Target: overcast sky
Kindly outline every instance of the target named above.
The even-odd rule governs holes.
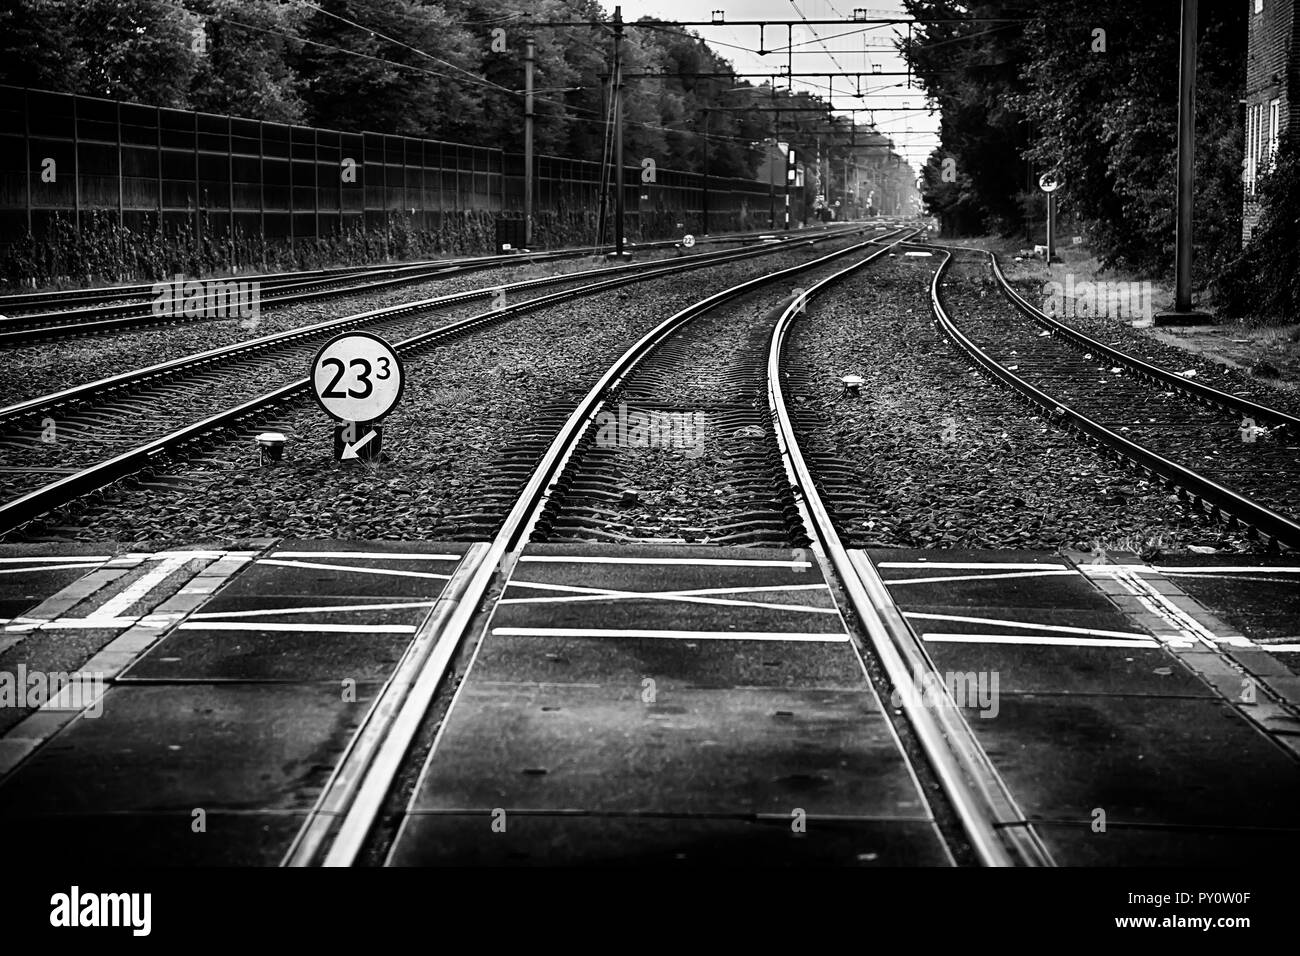
[[[636,0],[620,2],[625,21],[648,15],[675,21],[712,20],[711,11],[722,10],[726,20],[795,20],[793,72],[870,72],[876,64],[883,73],[906,70],[906,64],[894,48],[894,38],[906,34],[906,27],[803,24],[801,20],[852,19],[854,8],[866,9],[868,18],[906,16],[900,0]],[[896,149],[918,171],[938,141],[938,114],[925,113],[926,100],[920,89],[908,89],[906,76],[881,76],[872,81],[863,78],[862,89],[875,92],[858,101],[856,78],[837,78],[829,85],[826,77],[795,81],[795,88],[817,93],[841,108],[870,106],[879,131],[894,138]],[[781,51],[759,57],[760,28],[756,26],[707,26],[692,27],[721,55],[731,61],[739,72],[772,73],[786,69],[789,39],[784,25],[763,30],[763,48]],[[615,0],[601,0],[607,11],[612,14]]]

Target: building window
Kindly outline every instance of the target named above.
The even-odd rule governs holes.
[[[1275,98],[1269,102],[1268,149],[1268,157],[1271,163],[1277,151],[1279,143],[1280,99]]]
[[[1250,105],[1247,110],[1245,134],[1245,146],[1244,177],[1247,193],[1254,196],[1257,164],[1257,121],[1259,110],[1258,105]]]

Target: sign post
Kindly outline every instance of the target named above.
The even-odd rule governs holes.
[[[1061,184],[1052,173],[1046,173],[1039,177],[1039,188],[1047,194],[1046,263],[1051,263],[1058,260],[1055,254],[1055,212],[1056,206],[1054,194]]]
[[[367,332],[351,331],[342,333],[325,343],[312,360],[310,372],[313,394],[326,413],[335,419],[334,450],[336,460],[377,459],[380,453],[382,430],[378,423],[399,403],[404,383],[404,368],[395,350],[382,338]]]

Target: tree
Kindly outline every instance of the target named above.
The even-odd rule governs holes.
[[[173,107],[188,107],[188,90],[202,58],[194,48],[196,32],[202,22],[193,14],[161,0],[17,0],[0,15],[0,35],[5,36],[0,77],[7,83]]]
[[[1179,44],[1179,2],[1171,0],[1136,5],[1126,0],[1060,0],[1038,14],[1025,26],[1026,58],[1020,73],[1026,90],[1011,101],[1025,116],[1034,134],[1026,156],[1039,170],[1055,170],[1067,183],[1059,194],[1063,213],[1074,213],[1083,223],[1103,264],[1163,272],[1173,267]],[[1202,4],[1198,49],[1197,97],[1195,262],[1198,276],[1210,276],[1237,250],[1240,230],[1240,123],[1237,102],[1244,84],[1245,14],[1242,4]]]
[[[1023,156],[1030,143],[1023,115],[1015,106],[1015,96],[1025,88],[1021,68],[1027,59],[1024,21],[1041,6],[1024,0],[995,0],[991,2],[958,3],[947,0],[903,0],[908,13],[920,19],[968,18],[967,23],[920,23],[913,28],[911,41],[899,45],[927,93],[940,109],[941,159],[953,159],[960,187],[926,175],[923,196],[931,212],[963,232],[1014,231],[1022,220],[1021,199],[1030,175]],[[1007,22],[981,22],[975,18],[990,18]]]
[[[299,30],[308,8],[293,4],[287,5],[271,0],[197,0],[191,5],[203,21],[206,48],[191,86],[190,101],[194,109],[215,113],[243,116],[283,123],[301,123],[307,108],[298,92],[299,80],[289,61],[290,55],[300,49]]]
[[[364,5],[346,0],[321,0],[303,26],[303,48],[292,60],[302,81],[301,95],[307,104],[309,120],[315,125],[349,131],[372,130],[409,135],[429,135],[434,129],[444,138],[475,142],[481,132],[484,81],[480,77],[482,50],[475,38],[440,6],[420,4],[411,0],[370,0]]]

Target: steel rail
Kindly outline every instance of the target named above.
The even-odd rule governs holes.
[[[262,296],[261,305],[279,307],[300,303],[365,293],[512,265],[539,263],[583,257],[589,253],[582,249],[525,255],[513,260],[487,257],[452,265],[390,267],[345,276],[296,281],[275,287],[270,294]],[[152,305],[131,302],[99,308],[30,314],[0,319],[0,347],[12,347],[36,342],[104,333],[133,328],[150,328],[201,321],[214,316],[153,315]],[[201,309],[206,312],[219,306],[216,293],[205,290]],[[57,324],[30,326],[31,321],[51,321]],[[94,316],[105,317],[88,321],[80,320]],[[649,245],[658,246],[669,242],[657,242]]]
[[[422,269],[461,269],[478,266],[489,267],[601,254],[613,246],[597,245],[531,252],[439,259],[429,259],[367,265],[333,267],[325,269],[222,276],[188,277],[196,281],[276,283],[277,289],[300,283],[339,281],[366,275],[376,275]],[[151,296],[157,283],[127,285],[0,295],[0,313],[6,314],[12,309],[27,309],[43,303],[65,306],[74,303],[104,303]],[[697,244],[756,241],[761,234],[771,234],[771,229],[747,232],[696,237]],[[0,315],[0,329],[21,320],[32,321],[61,314],[64,309],[45,312],[27,312],[18,316]],[[648,241],[634,245],[638,249],[661,248],[679,244],[679,239]],[[70,317],[95,314],[99,309],[84,308],[79,310],[66,310]]]
[[[637,273],[648,279],[659,275],[767,254],[804,243],[813,244],[849,235],[858,230],[811,237],[802,237],[743,250],[729,250],[692,256],[688,259],[634,263],[485,287],[363,312],[196,353],[29,399],[0,409],[0,427],[9,427],[12,422],[94,399],[102,395],[202,366],[206,366],[295,341],[366,324],[376,320],[491,297],[501,289],[508,293],[576,281],[593,276],[623,276]],[[508,307],[497,311],[507,315],[512,310]]]
[[[956,345],[996,379],[1021,394],[1029,403],[1051,419],[1068,425],[1100,446],[1131,462],[1152,479],[1158,477],[1183,492],[1191,494],[1193,507],[1199,509],[1205,501],[1211,505],[1211,517],[1216,519],[1226,512],[1230,528],[1238,519],[1250,529],[1268,535],[1271,550],[1282,544],[1300,550],[1300,523],[1130,440],[1105,427],[1084,414],[1054,399],[994,360],[958,328],[944,308],[940,296],[940,280],[953,258],[953,250],[944,248],[944,258],[934,275],[931,286],[932,308],[940,327]]]
[[[152,328],[235,316],[215,316],[202,314],[221,308],[229,313],[233,308],[227,300],[223,305],[215,291],[204,288],[198,316],[182,314],[154,315],[152,304],[135,301],[89,308],[34,313],[0,318],[0,347],[13,347],[40,341],[84,336],[135,328]],[[291,281],[262,290],[258,307],[280,307],[299,303],[368,292],[486,270],[505,263],[478,261],[459,264],[377,269],[333,277]],[[577,253],[533,255],[528,261],[539,262],[581,255]],[[200,283],[217,282],[232,284],[247,280],[240,276],[209,280],[186,280]],[[157,283],[171,287],[171,281]]]
[[[860,622],[923,749],[981,864],[991,866],[1054,865],[1049,853],[1031,828],[949,693],[938,695],[917,693],[918,686],[944,686],[942,681],[922,682],[924,676],[936,673],[936,668],[893,601],[882,578],[864,552],[851,553],[843,543],[798,442],[781,384],[781,360],[788,334],[807,301],[871,262],[881,251],[818,282],[784,310],[773,329],[767,364],[768,403],[791,490],[813,540],[812,550],[842,584],[853,617]]]
[[[406,754],[457,649],[468,638],[477,613],[498,573],[507,571],[539,521],[563,469],[611,393],[657,347],[687,323],[736,298],[875,244],[868,240],[823,257],[744,282],[704,298],[664,320],[624,351],[579,401],[544,452],[502,524],[463,586],[455,606],[433,622],[434,633],[416,635],[430,650],[429,663],[413,681],[393,716],[387,733],[369,735],[376,742],[372,751],[357,756],[366,766],[338,766],[318,806],[348,806],[331,840],[319,834],[319,826],[308,822],[284,862],[288,865],[350,866],[356,862],[379,815]],[[332,792],[336,780],[351,791],[342,797]],[[311,838],[300,838],[312,826]]]
[[[305,376],[262,395],[52,482],[0,505],[0,534],[7,533],[81,497],[149,467],[164,456],[216,431],[233,427],[240,420],[307,391],[310,386],[310,378]],[[400,352],[407,352],[499,320],[506,316],[549,306],[571,299],[700,266],[699,262],[690,260],[647,272],[620,276],[535,298],[510,306],[469,317],[403,340],[394,346]],[[712,262],[727,261],[732,257],[756,256],[788,247],[782,243],[740,253],[728,252]],[[809,244],[841,237],[837,234],[810,240],[796,240],[795,244]],[[792,271],[783,270],[753,281],[769,281]],[[801,265],[792,268],[797,271],[811,266]],[[336,327],[338,323],[324,323],[329,327]],[[872,239],[862,244],[875,244]]]
[[[1142,360],[1103,343],[1059,321],[1030,304],[1008,281],[1002,271],[996,253],[989,252],[992,270],[1003,292],[1020,311],[1037,323],[1081,348],[1104,356],[1111,362],[1128,368],[1148,380],[1183,392],[1200,401],[1219,406],[1233,412],[1270,422],[1275,426],[1285,426],[1290,434],[1300,438],[1300,418],[1281,411],[1217,389]]]

